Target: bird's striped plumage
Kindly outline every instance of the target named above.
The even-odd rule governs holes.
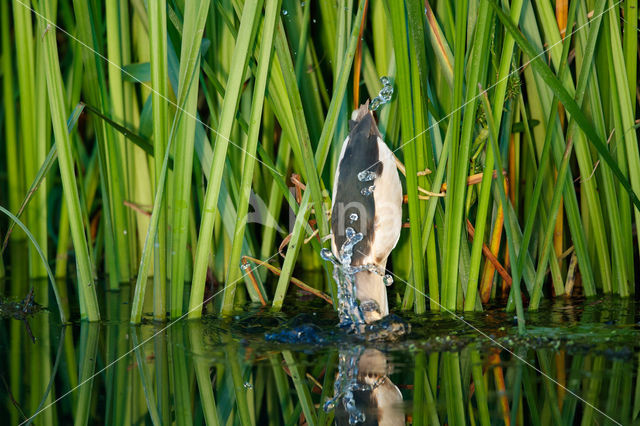
[[[358,266],[370,264],[376,265],[380,271],[384,271],[390,253],[399,239],[402,221],[402,190],[393,154],[382,139],[372,114],[365,104],[354,112],[350,126],[351,130],[342,147],[334,182],[332,205],[332,250],[337,257],[346,239],[346,228],[351,227],[356,233],[361,232],[364,238],[354,246],[351,266]],[[364,312],[366,322],[371,322],[388,315],[386,287],[380,274],[368,271],[361,271],[356,274],[356,295],[362,306],[368,301],[376,301],[378,310]],[[357,176],[363,172],[375,173],[372,180],[361,179]],[[368,189],[373,186],[372,194],[367,195]]]

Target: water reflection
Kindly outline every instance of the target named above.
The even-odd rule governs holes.
[[[163,323],[131,327],[122,313],[129,309],[127,292],[107,293],[105,309],[111,319],[101,324],[78,324],[61,329],[57,324],[57,313],[45,311],[30,320],[36,343],[30,342],[21,323],[8,318],[1,321],[0,384],[3,388],[2,410],[18,425],[42,407],[34,424],[231,424],[252,425],[311,424],[368,424],[616,424],[632,424],[640,422],[640,383],[638,379],[639,319],[637,302],[612,300],[568,306],[564,301],[528,318],[529,335],[520,339],[499,312],[464,317],[510,349],[505,351],[441,315],[409,318],[414,331],[401,341],[366,342],[335,328],[335,314],[329,310],[305,317],[324,333],[322,343],[287,344],[267,342],[263,334],[286,323],[286,315],[247,312],[238,320],[181,321],[166,329]],[[21,337],[16,345],[12,329],[17,326]],[[511,350],[528,363],[517,360]]]
[[[362,345],[351,348],[341,348],[339,355],[339,368],[334,387],[334,396],[322,406],[325,411],[335,410],[335,423],[341,425],[361,423],[367,425],[392,425],[403,424],[405,417],[402,394],[389,377],[391,370],[386,355],[379,350],[372,348],[365,349]]]

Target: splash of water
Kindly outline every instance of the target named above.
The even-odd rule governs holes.
[[[383,277],[383,281],[388,287],[393,281],[390,275],[385,275],[385,270],[374,264],[352,265],[352,261],[354,246],[363,240],[363,234],[355,231],[351,226],[345,229],[346,240],[342,245],[337,256],[330,250],[325,248],[321,250],[320,254],[323,259],[334,264],[333,278],[337,284],[338,313],[340,320],[340,327],[356,333],[363,332],[365,323],[363,312],[369,309],[379,309],[379,306],[362,306],[358,301],[356,293],[356,274],[363,271],[375,273]]]
[[[373,194],[373,192],[375,189],[375,185],[371,185],[368,187],[362,188],[361,190],[361,194],[365,196],[369,196]]]
[[[339,403],[343,405],[349,416],[349,424],[363,423],[366,419],[366,415],[356,407],[354,392],[372,390],[373,386],[368,385],[357,380],[358,376],[358,362],[364,349],[361,345],[356,347],[343,350],[340,351],[339,359],[338,374],[334,386],[334,395],[332,399],[327,400],[323,406],[324,411],[328,412],[336,408]]]
[[[359,172],[357,176],[358,180],[361,182],[365,182],[372,181],[377,178],[377,174],[376,173],[369,170],[364,170],[360,172]]]
[[[340,265],[334,269],[334,278],[338,285],[338,311],[340,319],[340,326],[352,329],[358,329],[365,323],[363,314],[356,297],[355,272],[353,272],[351,264],[354,246],[363,239],[363,234],[355,231],[352,227],[345,228],[346,239],[340,248],[339,257]]]
[[[378,95],[373,99],[371,101],[368,108],[372,111],[376,111],[383,105],[390,102],[393,95],[393,87],[389,78],[383,75],[380,80],[383,86]]]

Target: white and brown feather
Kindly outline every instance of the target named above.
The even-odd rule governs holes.
[[[343,143],[335,175],[332,202],[332,250],[338,257],[340,248],[346,239],[345,231],[348,226],[363,234],[363,240],[354,247],[351,266],[374,264],[383,271],[386,266],[387,258],[399,240],[402,222],[402,189],[393,154],[382,139],[372,115],[365,104],[355,111],[352,117],[350,134]],[[365,319],[368,323],[388,315],[388,306],[386,288],[379,274],[363,271],[356,274],[356,295],[360,301],[375,300],[380,308],[379,312],[365,312]],[[366,169],[376,174],[374,181],[362,182],[356,176]],[[372,185],[376,186],[372,195],[363,195],[361,190]],[[352,213],[357,213],[358,219],[352,222],[349,218]]]

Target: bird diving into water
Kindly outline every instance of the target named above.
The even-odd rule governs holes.
[[[331,237],[333,254],[346,266],[355,267],[354,281],[355,293],[364,321],[368,324],[389,315],[386,285],[391,281],[390,276],[384,276],[388,257],[398,242],[402,226],[402,189],[394,154],[383,141],[367,102],[354,112],[349,123],[350,133],[343,143],[334,179],[331,219],[332,233]]]

